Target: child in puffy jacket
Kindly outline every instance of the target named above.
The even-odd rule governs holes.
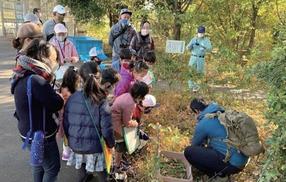
[[[67,137],[69,146],[73,150],[67,163],[67,165],[75,165],[76,170],[78,168],[76,181],[85,181],[87,178],[92,177],[92,173],[96,173],[97,181],[107,181],[107,176],[106,165],[102,146],[100,140],[101,137],[105,142],[108,149],[109,150],[114,147],[115,143],[111,118],[111,113],[107,108],[108,103],[106,99],[107,95],[105,90],[101,88],[101,83],[102,78],[97,63],[93,62],[86,62],[80,67],[79,73],[83,81],[83,88],[81,91],[77,91],[72,95],[69,98],[66,104],[64,112],[64,130]]]
[[[78,73],[78,68],[74,67],[75,66],[70,66],[65,73],[63,77],[63,80],[61,85],[60,92],[62,96],[64,99],[64,103],[65,105],[67,101],[70,96],[79,89],[80,89],[80,76]],[[62,160],[67,161],[69,158],[71,151],[71,150],[68,146],[67,139],[66,139],[63,127],[63,113],[64,109],[63,108],[60,112],[59,121],[59,129],[57,134],[57,138],[63,138],[63,147]]]

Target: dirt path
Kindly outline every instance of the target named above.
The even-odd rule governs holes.
[[[223,92],[223,93],[231,95],[237,99],[245,100],[252,99],[258,100],[262,100],[266,99],[266,93],[262,90],[252,91],[248,89],[239,89],[232,86],[224,85],[208,85],[209,92]],[[155,86],[154,89],[159,90],[172,90],[183,91],[181,90],[188,88],[184,86],[182,86],[180,82],[173,82],[171,83],[167,81],[163,80],[159,80]]]

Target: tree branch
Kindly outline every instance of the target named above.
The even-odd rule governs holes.
[[[201,0],[201,2],[194,12],[194,14],[198,14],[196,13],[199,11],[202,6],[204,2],[204,0]]]
[[[190,0],[187,0],[183,1],[181,9],[182,9],[182,13],[186,12],[189,7],[190,6],[192,1]]]

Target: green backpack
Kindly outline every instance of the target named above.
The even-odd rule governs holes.
[[[248,157],[255,156],[265,151],[265,150],[260,140],[256,126],[254,121],[251,117],[246,114],[242,112],[238,112],[234,110],[227,110],[223,113],[219,112],[213,114],[209,114],[205,117],[211,118],[218,117],[218,118],[220,122],[225,128],[227,133],[227,137],[223,141],[227,144],[228,148],[225,161],[228,161],[230,157],[230,153],[229,151],[230,147],[234,147]]]

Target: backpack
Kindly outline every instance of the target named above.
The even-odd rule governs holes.
[[[230,147],[234,147],[245,155],[249,157],[258,155],[259,154],[264,152],[265,150],[260,140],[258,133],[257,128],[253,119],[245,113],[241,112],[238,112],[234,110],[226,110],[226,111],[222,113],[220,111],[214,114],[209,114],[209,116],[216,117],[219,119],[220,124],[221,124],[225,127],[227,134],[226,139],[222,140],[227,144],[228,149],[226,157],[226,159],[224,160],[228,161],[230,157],[230,153],[229,151]]]

